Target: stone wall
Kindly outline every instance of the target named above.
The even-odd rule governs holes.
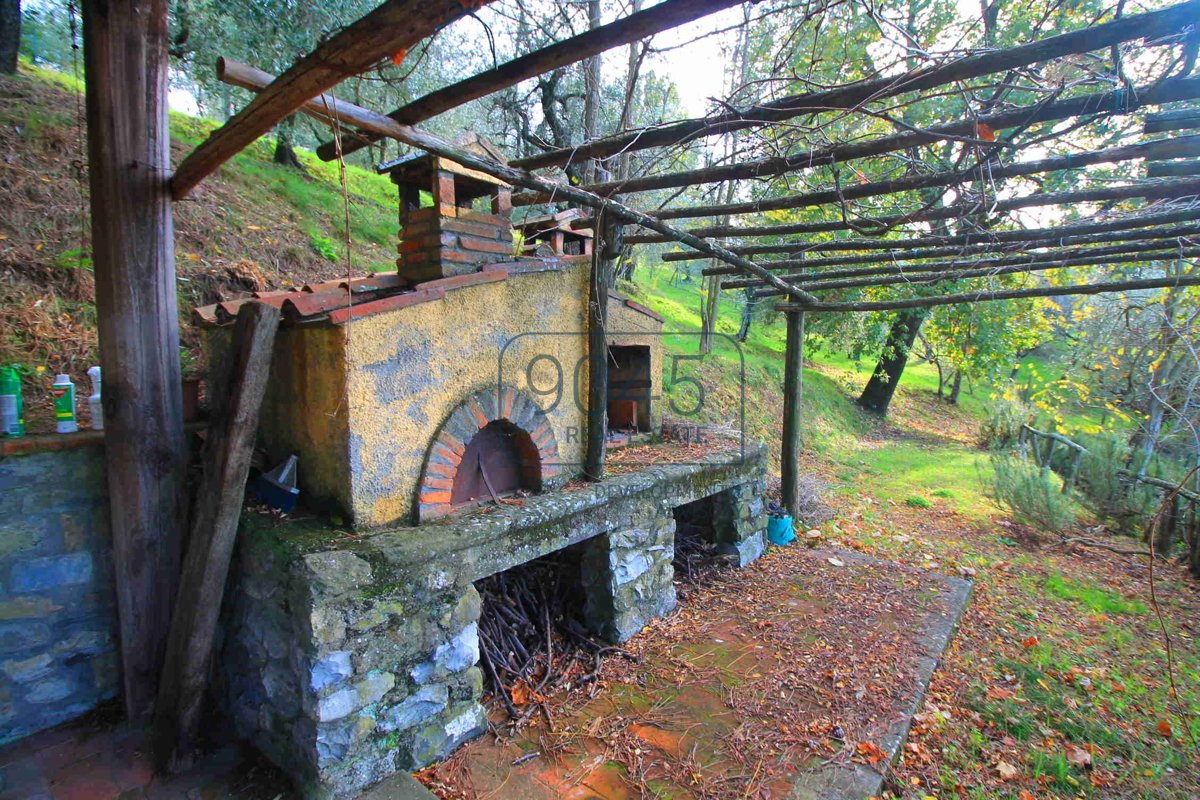
[[[118,692],[115,596],[113,590],[107,493],[101,446],[71,450],[0,457],[0,744],[77,717]]]
[[[762,500],[765,452],[755,448],[745,460],[729,454],[701,464],[665,465],[620,475],[575,491],[553,492],[526,499],[525,503],[421,525],[350,536],[316,519],[279,523],[261,516],[244,516],[227,612],[222,697],[238,732],[296,778],[307,798],[349,797],[395,771],[417,769],[441,758],[485,729],[477,625],[481,605],[474,581],[582,542],[586,619],[597,633],[614,642],[630,638],[652,618],[673,610],[674,507],[714,495],[714,532],[723,552],[742,565],[762,552],[766,521]]]

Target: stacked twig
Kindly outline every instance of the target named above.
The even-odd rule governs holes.
[[[596,678],[605,655],[616,653],[636,661],[635,657],[620,648],[604,645],[589,634],[582,619],[583,591],[577,562],[567,553],[556,553],[483,579],[475,584],[483,600],[479,628],[482,664],[492,692],[508,713],[512,729],[518,727],[539,711],[550,721],[546,698],[553,690],[577,688],[591,684]]]

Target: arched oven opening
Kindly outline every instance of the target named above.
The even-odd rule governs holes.
[[[538,448],[529,433],[505,419],[491,421],[479,430],[466,446],[461,462],[454,476],[450,500],[452,506],[457,507],[510,495],[522,490],[535,493],[541,491],[541,459]]]

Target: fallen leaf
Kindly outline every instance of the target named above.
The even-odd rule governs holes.
[[[885,752],[872,742],[859,742],[856,747],[856,753],[870,764],[875,765],[882,761],[886,756]]]
[[[1160,736],[1169,739],[1173,737],[1173,730],[1170,722],[1164,720],[1157,722],[1156,729]]]
[[[1068,762],[1080,768],[1090,768],[1092,764],[1092,757],[1090,752],[1083,748],[1072,744],[1067,744],[1065,750],[1065,756]]]
[[[1019,773],[1018,768],[1004,761],[1001,761],[996,764],[996,769],[1002,781],[1008,781],[1013,780],[1018,777]]]
[[[1029,649],[1036,646],[1039,642],[1038,636],[1030,636],[1022,641],[1021,643],[1024,648]]]
[[[845,562],[835,557],[828,557],[827,562],[836,567],[845,567]]]
[[[1018,800],[1036,800],[1036,797],[1030,792],[1026,790],[1022,789],[1018,795]]]

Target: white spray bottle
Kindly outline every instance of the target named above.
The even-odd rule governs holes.
[[[97,430],[104,430],[104,423],[101,390],[102,383],[100,366],[93,366],[86,371],[91,381],[91,393],[88,400],[92,429]]]

